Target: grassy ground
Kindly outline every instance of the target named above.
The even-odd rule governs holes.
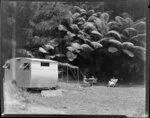
[[[30,113],[30,114],[34,113],[45,114],[78,114],[99,115],[105,114],[110,115],[125,115],[131,117],[141,117],[144,115],[145,109],[145,90],[144,86],[124,86],[118,85],[117,87],[113,88],[107,88],[106,85],[100,85],[92,87],[82,87],[75,83],[70,83],[68,84],[64,82],[59,82],[58,84],[60,88],[63,92],[62,96],[53,97],[45,98],[47,97],[42,97],[40,92],[35,92],[35,93],[23,91],[19,89],[14,85],[12,85],[12,84],[8,82],[4,84],[5,96],[5,113],[21,113],[26,114]]]

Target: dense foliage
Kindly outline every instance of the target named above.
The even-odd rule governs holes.
[[[94,2],[92,7],[89,3],[82,4],[72,3],[52,2],[50,3],[42,2],[40,3],[26,4],[25,10],[16,11],[20,15],[17,19],[19,23],[17,32],[23,32],[18,39],[24,39],[23,43],[27,43],[23,46],[25,47],[18,46],[17,52],[17,56],[20,56],[42,58],[56,60],[62,62],[67,62],[79,66],[81,71],[86,74],[87,70],[91,76],[93,75],[100,80],[104,78],[106,80],[113,76],[118,78],[120,81],[124,81],[129,82],[129,81],[140,82],[144,80],[144,66],[146,58],[146,19],[144,18],[137,20],[133,20],[131,15],[127,13],[120,15],[112,17],[110,11],[103,11],[98,8],[104,4],[102,3],[96,5]],[[27,10],[29,12],[22,13]],[[19,29],[23,28],[23,30]],[[26,9],[29,8],[29,10]]]

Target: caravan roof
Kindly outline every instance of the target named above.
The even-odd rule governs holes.
[[[56,61],[46,59],[42,59],[32,58],[25,58],[25,59],[33,61],[34,61],[47,62],[54,62],[59,63]]]
[[[13,58],[6,61],[7,63],[13,61],[13,59],[17,59],[15,60],[20,59],[26,59],[32,61],[47,62],[51,62],[55,63],[53,62],[58,63],[57,61],[50,60],[46,59],[42,59],[32,58],[18,57],[15,58]]]

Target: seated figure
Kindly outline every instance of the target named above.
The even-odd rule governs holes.
[[[85,75],[83,78],[83,83],[89,85],[91,84],[88,82],[88,77],[87,79]]]
[[[115,87],[118,80],[119,79],[114,78],[110,78],[112,79],[108,82],[107,87]]]
[[[92,77],[93,81],[93,84],[96,84],[97,82],[97,77],[96,79],[93,75]]]

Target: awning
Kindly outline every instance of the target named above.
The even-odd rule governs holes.
[[[79,69],[79,67],[66,63],[59,63],[59,65],[68,67],[74,69]]]

